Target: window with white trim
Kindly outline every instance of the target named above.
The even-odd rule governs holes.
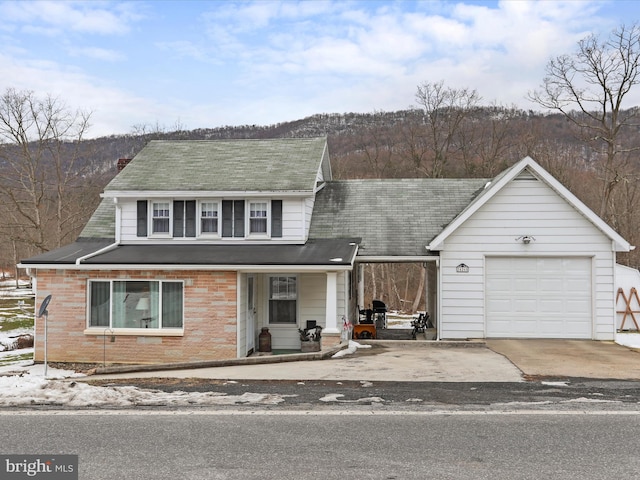
[[[152,233],[156,234],[160,233],[164,233],[168,234],[170,231],[170,202],[152,202]]]
[[[218,234],[218,202],[202,202],[200,205],[200,222],[201,234]]]
[[[260,233],[267,234],[267,209],[268,205],[267,202],[250,202],[249,215],[249,232],[253,234]]]
[[[269,278],[269,323],[278,323],[297,324],[297,278],[294,276],[273,276]]]
[[[179,281],[110,280],[90,280],[89,285],[89,327],[95,327],[116,329],[120,328],[135,329],[174,329],[183,327],[183,282]]]

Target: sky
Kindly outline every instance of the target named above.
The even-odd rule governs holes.
[[[321,0],[193,1],[0,1],[0,93],[9,88],[32,91],[41,98],[51,94],[73,110],[92,111],[89,137],[131,133],[140,126],[165,130],[211,128],[228,125],[266,125],[295,120],[319,113],[393,111],[414,107],[418,84],[443,81],[447,87],[476,89],[484,103],[539,109],[525,97],[541,85],[546,64],[553,57],[574,51],[579,40],[592,33],[606,38],[614,28],[640,20],[640,3],[635,0],[589,1],[576,0],[430,1],[325,1]],[[635,93],[634,104],[640,104],[640,93]]]

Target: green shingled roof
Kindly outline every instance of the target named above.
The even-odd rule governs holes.
[[[289,139],[192,141],[151,141],[134,158],[106,187],[105,191],[218,191],[290,191],[313,192],[317,175],[321,168],[327,181],[328,154],[326,148],[326,138],[296,138]]]
[[[115,205],[112,198],[104,198],[101,202],[83,229],[79,236],[80,238],[109,239],[115,239]]]
[[[311,222],[310,238],[338,238],[361,237],[362,241],[358,256],[420,256],[430,254],[424,247],[447,225],[480,193],[488,180],[484,179],[392,179],[372,180],[331,181],[317,195]]]

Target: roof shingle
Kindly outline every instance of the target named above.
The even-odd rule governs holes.
[[[199,141],[190,140],[180,141],[151,141],[134,158],[105,188],[105,192],[116,191],[290,191],[313,192],[317,175],[326,156],[326,138],[289,138],[291,139],[229,140]]]
[[[362,241],[358,256],[428,256],[425,246],[448,225],[482,190],[488,179],[386,179],[368,180],[349,180],[329,182],[317,195],[311,222],[310,238],[340,238],[361,237]]]

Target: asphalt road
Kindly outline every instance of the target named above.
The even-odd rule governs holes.
[[[636,445],[640,419],[637,414],[475,414],[465,413],[443,415],[433,414],[295,413],[289,412],[231,413],[190,410],[156,411],[150,413],[115,411],[105,414],[86,412],[36,412],[0,415],[0,442],[4,453],[40,454],[79,454],[79,478],[92,480],[165,479],[326,479],[395,479],[518,480],[522,479],[591,480],[636,478],[640,468]]]

